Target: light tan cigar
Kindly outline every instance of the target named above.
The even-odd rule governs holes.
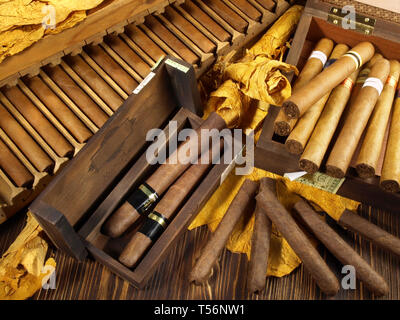
[[[43,69],[49,76],[67,95],[95,124],[99,128],[108,120],[107,116],[97,104],[78,86],[75,83],[68,75],[60,66],[56,66],[52,68],[47,66]]]
[[[289,118],[298,118],[303,115],[308,108],[309,108],[326,94],[338,85],[353,72],[371,59],[375,51],[374,46],[368,42],[362,42],[353,48],[332,65],[328,68],[324,70],[303,87],[295,92],[290,98],[283,103],[283,107],[286,114]]]
[[[395,95],[400,73],[400,63],[395,60],[390,60],[390,72],[382,93],[378,100],[368,125],[367,131],[356,163],[356,169],[359,176],[364,179],[373,177],[375,174],[381,153],[385,135]]]
[[[61,157],[72,157],[74,152],[74,148],[66,139],[35,106],[17,86],[3,89],[4,93],[7,97],[23,116],[35,129],[55,152]]]
[[[330,95],[331,91],[328,91],[325,95],[306,111],[303,115],[298,121],[296,125],[286,141],[286,146],[289,152],[296,154],[301,154],[303,151],[309,139],[325,105]],[[349,47],[343,44],[337,44],[334,49],[329,59],[334,61],[340,58],[344,54],[348,51]]]
[[[400,120],[400,87],[399,85],[393,108],[393,111],[388,140],[382,171],[380,179],[380,185],[383,190],[390,192],[400,192]]]
[[[79,56],[66,56],[64,59],[73,70],[87,83],[106,104],[115,112],[122,104],[123,100],[96,72]]]
[[[388,76],[390,69],[390,64],[388,60],[384,59],[379,59],[372,67],[369,77],[364,84],[364,85],[354,102],[351,106],[343,127],[329,156],[327,163],[327,173],[336,178],[343,178],[346,173],[358,144],[380,94],[380,91]],[[369,85],[370,81],[375,81],[374,83],[377,88]]]
[[[303,170],[311,174],[312,174],[318,171],[338,124],[351,95],[352,89],[356,80],[359,70],[356,70],[338,86],[333,91],[330,96],[304,151],[299,162],[299,167]]]
[[[247,288],[250,293],[261,292],[265,287],[266,273],[267,273],[270,244],[271,232],[272,223],[262,208],[256,204],[255,219],[251,244],[251,251],[250,260],[247,277]]]
[[[141,214],[145,213],[147,206],[150,202],[154,203],[181,174],[190,166],[190,162],[186,164],[180,162],[172,163],[168,160],[163,164],[147,179],[146,183],[136,190],[129,196],[127,201],[123,203],[121,207],[117,209],[104,225],[104,232],[111,237],[118,237],[140,218]],[[225,121],[217,113],[211,113],[209,117],[204,122],[196,131],[199,138],[203,129],[214,129],[221,130],[226,127]],[[192,138],[180,146],[170,158],[174,158],[178,153],[178,159],[180,158],[179,154],[191,149],[182,146],[186,143],[189,144],[196,144],[200,155],[204,151],[208,148],[209,141],[200,141]],[[143,201],[138,201],[135,199],[143,199]],[[143,191],[148,194],[143,196]]]
[[[92,135],[90,131],[79,119],[58,97],[39,77],[33,77],[29,79],[25,79],[25,82],[35,94],[57,118],[65,127],[77,140],[80,143],[86,142]]]
[[[34,181],[34,177],[11,151],[3,142],[4,141],[0,140],[0,166],[11,179],[18,187],[31,187]]]
[[[198,283],[203,283],[208,280],[212,273],[212,268],[216,262],[227,242],[232,231],[242,215],[250,210],[253,210],[254,206],[254,198],[257,192],[258,186],[256,182],[246,179],[235,197],[217,228],[207,242],[193,268],[189,276],[189,280]]]
[[[173,218],[177,210],[182,204],[186,198],[194,188],[201,180],[206,172],[212,165],[213,159],[217,159],[213,155],[213,147],[209,151],[209,159],[208,163],[202,163],[200,158],[199,162],[190,166],[175,183],[171,186],[152,212],[148,216],[141,228],[133,236],[119,257],[119,261],[130,268],[136,265],[145,253],[158,238],[166,228],[168,224]]]
[[[54,167],[54,164],[50,158],[39,146],[33,139],[22,127],[9,113],[1,104],[0,107],[0,126],[6,133],[15,144],[20,148],[22,152],[25,156],[33,165],[38,171],[43,172],[51,172]]]
[[[282,235],[286,239],[290,246],[303,262],[304,266],[310,273],[322,291],[329,295],[334,295],[338,292],[340,288],[338,280],[326,263],[304,233],[297,224],[291,215],[279,201],[276,196],[275,185],[275,180],[268,178],[263,178],[260,182],[260,191],[256,197],[257,201]]]
[[[318,42],[295,82],[293,88],[293,92],[300,88],[306,84],[319,73],[320,73],[324,66],[324,61],[327,61],[327,57],[331,54],[333,47],[333,41],[327,38],[323,38]],[[275,133],[281,136],[288,136],[295,125],[298,119],[291,119],[287,117],[282,107],[274,123]]]
[[[350,265],[354,267],[356,271],[356,277],[366,285],[369,290],[378,296],[382,296],[388,294],[389,288],[385,280],[351,247],[324,221],[320,217],[303,199],[294,205],[294,208],[308,227],[314,234],[327,248],[343,265]]]

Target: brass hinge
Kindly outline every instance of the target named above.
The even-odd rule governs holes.
[[[332,7],[328,15],[328,22],[342,27],[345,29],[350,29],[362,33],[369,35],[373,33],[376,21],[376,19],[364,16],[355,12],[355,21],[351,19],[351,15],[348,11],[343,12],[341,8]],[[347,21],[344,20],[347,19]]]

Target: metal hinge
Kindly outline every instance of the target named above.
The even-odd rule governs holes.
[[[351,14],[347,11],[343,12],[342,9],[336,7],[332,7],[328,15],[328,22],[342,27],[346,29],[351,29],[364,34],[370,35],[373,33],[376,21],[376,19],[364,16],[355,12],[355,21],[351,19]],[[354,27],[350,28],[350,23],[353,23]],[[345,18],[348,21],[344,21]],[[346,27],[343,27],[345,23]]]

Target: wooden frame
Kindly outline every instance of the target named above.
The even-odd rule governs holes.
[[[328,22],[327,19],[330,6],[319,1],[309,0],[298,27],[289,53],[286,62],[296,65],[301,69],[317,41],[323,37],[327,37],[338,43],[345,43],[351,47],[362,41],[371,41],[375,46],[377,51],[382,53],[388,59],[398,59],[400,51],[400,25],[380,20],[377,20],[373,35],[368,36],[351,30],[345,30]],[[284,144],[284,138],[274,135],[274,123],[279,111],[279,107],[271,106],[264,124],[261,135],[255,150],[255,166],[281,175],[286,173],[299,171],[299,156],[289,153]],[[358,177],[355,170],[352,166],[347,173],[345,181],[336,194],[370,205],[391,211],[397,212],[400,204],[400,194],[387,193],[379,187],[379,175],[365,181]]]

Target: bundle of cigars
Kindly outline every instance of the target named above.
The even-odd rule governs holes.
[[[306,200],[302,199],[295,203],[292,210],[288,211],[279,201],[276,194],[275,180],[270,178],[264,178],[257,182],[246,179],[214,233],[209,238],[202,250],[189,275],[189,279],[199,284],[205,283],[213,276],[213,268],[216,264],[226,244],[231,233],[243,214],[250,212],[255,212],[255,220],[251,245],[251,253],[247,277],[247,288],[250,293],[262,292],[266,288],[266,283],[272,224],[276,227],[302,261],[305,267],[321,290],[328,296],[336,295],[340,289],[339,280],[318,252],[311,239],[317,239],[344,265],[352,265],[355,269],[357,278],[376,296],[383,296],[388,294],[389,288],[385,279],[372,268],[313,208]],[[390,252],[395,255],[400,256],[400,240],[352,211],[346,210],[339,219],[338,224],[343,227],[359,234],[378,246]]]
[[[349,167],[355,167],[360,178],[368,179],[376,175],[380,176],[380,187],[389,192],[400,192],[400,146],[398,121],[400,105],[399,92],[396,93],[400,72],[400,63],[395,60],[387,60],[379,53],[375,52],[374,46],[368,42],[361,42],[353,48],[341,43],[335,44],[331,39],[323,38],[316,45],[300,73],[293,86],[292,96],[284,102],[274,124],[274,131],[278,135],[287,137],[285,144],[289,152],[300,155],[299,168],[311,174],[321,170],[336,178],[344,178]]]

